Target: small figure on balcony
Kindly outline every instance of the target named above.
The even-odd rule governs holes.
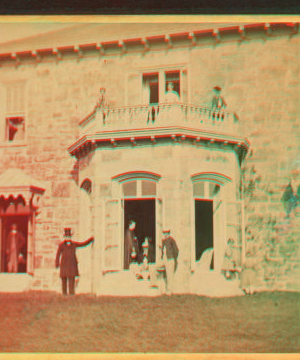
[[[96,115],[97,118],[98,116],[102,119],[98,119],[101,120],[103,124],[105,124],[107,115],[108,103],[106,92],[106,89],[103,87],[100,88],[100,93],[99,98],[95,107]]]
[[[180,124],[181,119],[180,98],[179,94],[174,90],[173,82],[169,82],[167,86],[168,91],[165,94],[163,101],[164,104],[159,106],[159,116],[157,120],[164,122],[168,124],[174,124],[174,122],[179,122]]]
[[[218,86],[217,86],[213,88],[214,94],[212,101],[212,110],[219,111],[226,108],[227,106],[227,105],[224,99],[220,94],[222,89]]]
[[[169,104],[170,103],[176,103],[180,102],[180,97],[178,93],[174,90],[174,87],[172,82],[169,82],[167,88],[167,92],[165,94],[164,102]]]

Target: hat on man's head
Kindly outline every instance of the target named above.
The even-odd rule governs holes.
[[[64,237],[72,237],[72,229],[70,228],[64,228]]]
[[[216,86],[212,89],[216,91],[221,91],[222,90],[221,87],[217,86]]]
[[[170,234],[170,228],[164,228],[162,232],[164,233],[162,234]]]

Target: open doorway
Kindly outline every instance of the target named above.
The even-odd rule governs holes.
[[[1,272],[8,272],[8,264],[9,260],[8,255],[6,251],[7,247],[7,241],[8,235],[12,228],[12,225],[15,224],[17,225],[17,230],[22,234],[25,239],[25,243],[20,250],[20,252],[23,256],[19,259],[18,268],[18,273],[27,273],[27,261],[28,255],[27,257],[28,229],[28,219],[29,219],[28,215],[20,215],[18,216],[5,216],[1,217],[2,230],[1,233]]]
[[[207,200],[195,200],[195,260],[199,261],[204,251],[209,248],[213,248],[213,201]],[[214,259],[212,258],[210,269],[214,269]]]
[[[155,232],[156,234],[155,223],[155,199],[148,199],[146,200],[124,200],[124,220],[125,232],[128,227],[129,221],[132,220],[136,221],[135,236],[137,237],[140,251],[142,254],[142,244],[144,241],[146,236],[151,237],[154,251],[155,251],[156,245]],[[140,262],[143,260],[141,258],[137,260]],[[124,252],[124,257],[126,257],[125,250]]]

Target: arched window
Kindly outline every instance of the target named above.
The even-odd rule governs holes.
[[[191,243],[192,266],[194,266],[194,261],[200,261],[201,267],[208,269],[220,269],[223,253],[223,242],[225,235],[225,228],[224,205],[223,201],[224,193],[222,193],[225,184],[230,183],[231,179],[227,176],[217,173],[203,173],[194,174],[191,178],[193,185],[193,225],[192,227],[194,242]]]
[[[140,248],[142,249],[142,245],[146,237],[151,241],[154,249],[153,257],[155,258],[158,250],[158,242],[155,240],[161,238],[162,224],[162,205],[157,196],[158,192],[158,182],[161,178],[159,174],[143,171],[137,171],[120,174],[112,178],[120,183],[121,190],[121,199],[115,200],[115,207],[117,210],[118,202],[122,202],[121,211],[121,225],[124,235],[128,229],[128,225],[131,219],[136,222],[135,236],[137,237]],[[105,263],[113,263],[113,260],[109,261],[109,256],[114,259],[118,257],[117,252],[120,254],[119,259],[119,268],[129,269],[128,255],[130,250],[125,240],[116,244],[111,242],[109,238],[110,234],[108,230],[105,232],[105,241],[107,248],[106,252]],[[107,222],[107,229],[111,229],[113,225]],[[113,241],[117,238],[117,230],[115,234]],[[108,203],[107,208],[113,205]],[[104,219],[110,219],[106,215]],[[109,215],[108,209],[105,214]],[[144,260],[140,257],[139,261]],[[115,252],[114,258],[112,253]],[[113,221],[116,222],[114,217]]]
[[[193,194],[194,198],[207,199],[211,199],[220,197],[221,193],[221,187],[228,183],[232,180],[227,176],[217,173],[198,173],[190,177],[193,183]]]
[[[122,186],[122,194],[123,198],[155,198],[157,195],[157,183],[160,178],[161,177],[157,174],[149,172],[143,172],[139,171],[135,172],[124,173],[113,178],[113,179],[118,181]]]
[[[80,188],[84,190],[90,195],[92,191],[92,184],[91,180],[87,179],[85,179],[82,183],[80,187]]]

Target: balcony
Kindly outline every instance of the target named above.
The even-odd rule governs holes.
[[[79,139],[69,147],[69,153],[78,158],[97,147],[107,146],[116,147],[122,143],[130,144],[135,147],[139,142],[156,144],[163,139],[168,139],[175,142],[188,141],[196,145],[221,146],[230,147],[234,149],[242,160],[250,145],[249,141],[238,134],[238,118],[236,114],[227,112],[222,110],[218,111],[202,107],[180,103],[168,104],[156,104],[136,106],[129,106],[121,108],[96,109],[86,117],[79,123],[80,129]]]
[[[107,131],[111,132],[123,130],[138,129],[144,129],[165,128],[177,126],[182,127],[187,127],[206,132],[212,132],[235,135],[238,131],[238,118],[236,114],[227,112],[222,110],[218,111],[197,106],[180,103],[172,104],[156,104],[136,106],[129,106],[121,108],[109,108],[103,111],[100,109],[96,109],[80,122],[80,136],[90,135]]]

